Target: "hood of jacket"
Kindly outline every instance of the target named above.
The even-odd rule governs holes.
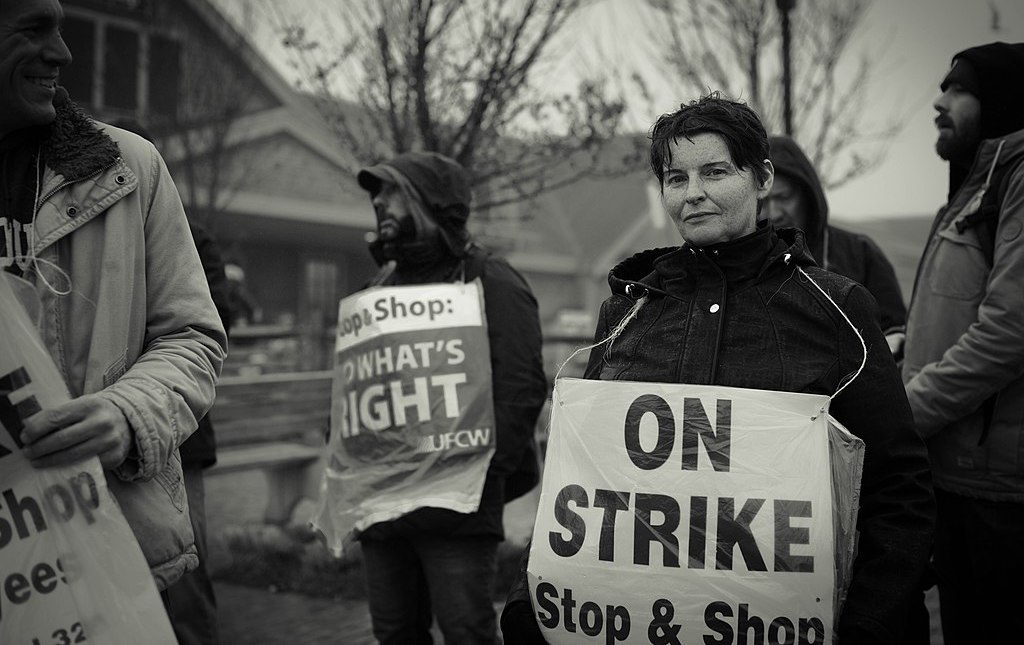
[[[804,232],[793,228],[777,230],[765,219],[755,232],[734,240],[698,249],[685,244],[680,247],[661,247],[640,252],[621,262],[611,269],[607,280],[613,294],[625,295],[633,299],[638,299],[647,295],[664,296],[668,295],[662,286],[665,278],[685,272],[694,273],[711,269],[722,272],[730,284],[737,284],[756,279],[774,265],[795,263],[799,266],[816,266],[806,246]]]
[[[388,260],[397,260],[399,264],[422,267],[450,257],[464,257],[470,240],[466,225],[471,205],[471,177],[463,167],[452,159],[436,152],[404,152],[387,161],[361,170],[357,175],[357,183],[373,197],[379,192],[383,182],[395,183],[404,191],[412,211],[414,227],[397,240],[385,242],[377,239],[369,243],[369,248],[376,261],[382,265]]]
[[[816,258],[822,258],[825,233],[828,224],[829,208],[823,188],[812,163],[796,142],[788,136],[778,135],[769,138],[770,152],[770,160],[777,174],[785,175],[799,185],[807,198],[809,211],[806,215],[806,225],[804,231],[809,252]]]

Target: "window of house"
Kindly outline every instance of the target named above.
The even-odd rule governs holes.
[[[149,73],[148,102],[150,113],[155,116],[174,120],[178,112],[179,80],[180,72],[181,50],[179,42],[170,38],[158,36],[153,36],[150,40]]]
[[[103,99],[104,107],[127,110],[133,110],[138,107],[139,35],[137,31],[116,26],[108,25],[105,33],[104,52]]]
[[[320,317],[324,324],[333,324],[337,316],[338,300],[338,266],[334,261],[322,259],[308,259],[305,264],[305,295],[304,302],[299,305],[309,314]]]
[[[95,65],[95,24],[88,20],[69,16],[64,20],[62,36],[73,57],[72,63],[61,70],[60,75],[60,82],[67,90],[72,99],[81,104],[90,105],[93,98],[92,93]]]
[[[143,121],[176,117],[179,109],[182,45],[180,40],[159,31],[143,0],[120,2],[104,0],[91,7],[72,8],[65,16],[63,35],[73,57],[72,63],[61,72],[61,81],[73,99],[101,118],[133,116]]]

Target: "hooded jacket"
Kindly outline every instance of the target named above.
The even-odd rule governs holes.
[[[981,141],[972,165],[956,186],[949,203],[938,211],[919,265],[908,320],[903,375],[919,432],[926,438],[936,486],[962,496],[1024,504],[1024,278],[1024,155],[1024,115],[1020,101],[1004,104],[1024,89],[1024,44],[1012,46],[996,43],[957,54],[970,60],[979,79],[982,129],[994,137]],[[991,260],[987,257],[979,228],[957,226],[980,208],[984,190],[997,190],[987,179],[998,170],[1009,174],[998,217]],[[995,111],[997,128],[983,120]],[[997,66],[991,55],[1004,53]]]
[[[471,197],[470,176],[461,165],[446,156],[433,152],[414,151],[401,154],[387,161],[362,170],[357,175],[358,184],[369,192],[372,199],[380,190],[383,182],[389,182],[398,186],[404,195],[411,215],[402,225],[406,228],[397,239],[388,241],[377,239],[370,242],[369,250],[379,265],[394,259],[401,267],[411,267],[414,271],[431,267],[443,262],[451,256],[463,257],[471,240],[466,225],[470,210]]]
[[[851,232],[829,224],[829,206],[818,176],[811,162],[793,139],[786,136],[774,136],[769,138],[770,148],[770,159],[777,173],[791,178],[802,188],[811,209],[806,215],[805,234],[809,251],[822,268],[841,274],[865,286],[878,303],[879,324],[884,333],[901,330],[906,321],[906,311],[900,286],[893,267],[877,244],[866,235]]]
[[[42,310],[41,336],[73,397],[96,392],[117,406],[127,419],[133,437],[127,460],[106,472],[107,483],[137,539],[160,589],[166,588],[198,564],[187,504],[178,449],[213,403],[215,383],[226,352],[226,336],[211,298],[180,200],[164,162],[152,145],[136,135],[89,120],[71,101],[56,101],[57,116],[42,147],[43,169],[34,226],[35,282]],[[71,281],[51,269],[55,264]]]
[[[604,341],[641,298],[647,298],[615,339],[592,350],[585,376],[598,379],[703,384],[831,395],[858,370],[865,353],[850,323],[859,330],[868,351],[863,371],[831,402],[830,413],[867,444],[857,525],[860,533],[852,583],[838,624],[841,642],[897,643],[905,622],[908,603],[917,592],[929,557],[934,507],[925,449],[916,433],[896,367],[878,325],[873,301],[865,288],[841,276],[817,268],[804,247],[803,234],[795,228],[776,232],[766,222],[755,233],[733,241],[696,250],[687,246],[649,250],[624,261],[609,272],[612,295],[602,305],[594,342]],[[510,595],[509,604],[530,600],[523,576]],[[831,303],[810,281],[832,296]]]
[[[478,511],[466,514],[439,508],[420,508],[394,521],[377,523],[363,532],[360,539],[385,539],[397,536],[423,535],[444,536],[475,536],[504,539],[503,510],[505,502],[520,496],[532,489],[539,479],[539,466],[534,436],[536,420],[547,396],[548,388],[541,355],[542,340],[536,299],[524,278],[504,260],[471,242],[465,227],[470,198],[468,177],[463,169],[448,158],[434,153],[412,152],[358,173],[359,184],[375,195],[382,179],[390,181],[396,172],[400,181],[408,183],[423,217],[430,217],[445,234],[425,240],[413,240],[414,245],[429,242],[434,248],[426,255],[434,258],[432,262],[405,264],[400,257],[396,266],[387,263],[371,284],[400,285],[482,280],[491,361],[493,406],[496,432],[496,450],[489,465]],[[379,243],[373,242],[370,250],[380,250]],[[383,259],[380,253],[373,253],[380,263]]]

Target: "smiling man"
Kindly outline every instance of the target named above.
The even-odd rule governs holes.
[[[165,590],[198,563],[177,449],[213,402],[215,384],[226,350],[225,333],[211,298],[179,196],[157,151],[141,137],[94,121],[73,104],[58,83],[60,69],[72,60],[59,31],[64,13],[58,0],[0,0],[0,236],[0,259],[7,277],[38,295],[40,334],[73,398],[70,402],[18,420],[25,454],[38,469],[98,457],[107,474],[108,485],[135,534],[159,589]]]
[[[56,115],[53,103],[60,68],[71,62],[71,53],[57,33],[62,14],[56,1],[25,0],[17,2],[0,2],[0,158],[3,175],[0,187],[0,263],[8,272],[23,276],[29,266],[31,220],[36,181],[31,176],[36,149]]]
[[[56,115],[53,103],[60,68],[71,62],[71,53],[57,32],[63,15],[59,3],[54,0],[19,0],[0,3],[0,108],[0,138],[13,131],[34,126],[44,126],[52,122]]]
[[[1024,415],[1024,43],[996,43],[966,49],[955,56],[935,102],[936,152],[949,163],[949,198],[937,215],[920,263],[908,317],[903,377],[919,432],[926,440],[934,476],[938,509],[934,560],[938,581],[944,643],[1015,643],[1024,631],[1024,585]]]

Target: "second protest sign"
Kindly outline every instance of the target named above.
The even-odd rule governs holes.
[[[326,536],[329,547],[337,553],[360,531],[378,522],[392,520],[421,507],[443,508],[465,513],[476,511],[495,444],[490,359],[483,295],[479,281],[371,288],[344,299],[340,302],[332,394],[330,459],[324,475],[323,498],[315,523]]]

